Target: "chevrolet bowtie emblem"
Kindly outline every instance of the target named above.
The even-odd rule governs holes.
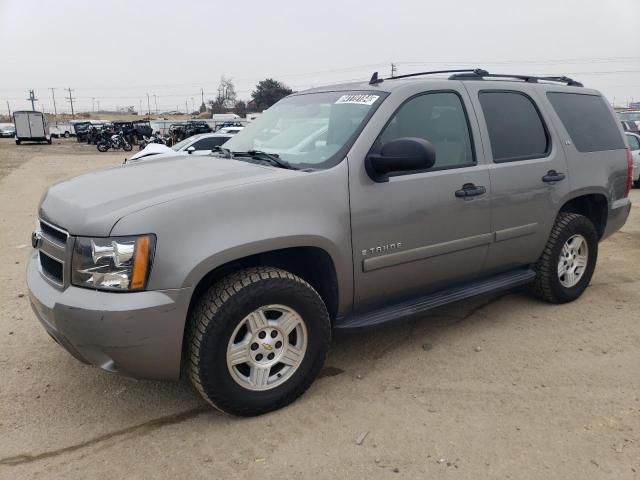
[[[273,348],[270,344],[266,343],[262,343],[264,344],[262,345],[265,350],[271,351]]]

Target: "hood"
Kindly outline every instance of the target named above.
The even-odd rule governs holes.
[[[40,217],[68,231],[71,235],[92,236],[108,236],[115,223],[125,215],[160,203],[168,202],[181,197],[236,187],[296,173],[291,171],[234,160],[212,157],[192,157],[178,156],[151,162],[141,162],[86,174],[54,185],[43,196],[39,211]]]
[[[150,155],[161,154],[175,152],[169,147],[163,144],[151,143],[146,146],[146,147],[129,158],[128,161],[130,161]]]

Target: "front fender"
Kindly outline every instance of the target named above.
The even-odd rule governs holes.
[[[346,161],[331,169],[315,172],[283,171],[281,176],[264,181],[180,198],[135,212],[122,218],[115,226],[112,235],[129,235],[143,233],[155,233],[157,237],[156,251],[149,280],[149,289],[181,288],[194,287],[208,273],[223,264],[259,253],[294,247],[317,247],[327,252],[333,261],[337,277],[341,311],[350,307],[353,297],[353,275]]]

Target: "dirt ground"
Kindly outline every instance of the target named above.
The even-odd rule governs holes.
[[[43,479],[310,478],[601,479],[639,479],[640,473],[640,214],[636,206],[625,228],[602,244],[595,277],[583,297],[570,305],[551,306],[517,293],[478,299],[438,310],[424,318],[362,334],[336,337],[323,375],[302,398],[286,409],[254,419],[231,418],[207,407],[190,385],[139,381],[122,378],[79,363],[49,338],[30,310],[24,277],[37,204],[46,186],[60,179],[121,162],[125,153],[105,154],[70,140],[55,140],[53,146],[15,146],[11,140],[0,140],[0,280],[4,286],[0,291],[0,479]],[[633,191],[633,200],[640,205],[640,190]]]

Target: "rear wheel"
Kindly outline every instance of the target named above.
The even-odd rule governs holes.
[[[304,280],[286,271],[276,268],[259,267],[237,271],[214,285],[200,298],[191,315],[187,337],[188,373],[191,380],[204,399],[217,408],[227,413],[244,416],[258,415],[283,407],[298,398],[311,384],[317,376],[327,355],[330,339],[330,320],[324,303],[315,290]]]
[[[596,265],[598,250],[598,235],[592,222],[584,216],[577,214],[561,212],[557,218],[546,246],[540,258],[534,266],[537,276],[531,287],[531,292],[539,298],[552,303],[565,303],[575,300],[584,292],[590,281]]]
[[[21,144],[21,140],[16,139],[15,141],[16,145],[20,145]]]
[[[128,143],[125,143],[123,146],[123,150],[128,152],[132,150],[132,145]]]
[[[97,149],[101,152],[107,152],[109,148],[110,147],[106,144],[101,142],[97,144]]]
[[[70,136],[70,132],[66,131],[64,134],[64,136],[65,138],[69,138]]]

